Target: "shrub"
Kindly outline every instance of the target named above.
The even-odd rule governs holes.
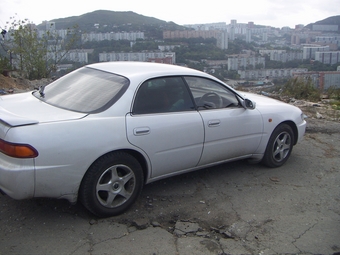
[[[332,86],[327,89],[327,93],[329,97],[330,98],[337,99],[335,100],[340,100],[340,88],[333,86]]]
[[[320,90],[315,87],[311,79],[309,78],[305,80],[301,78],[292,78],[294,79],[290,79],[287,83],[285,83],[283,87],[282,94],[290,97],[294,97],[296,99],[301,99],[313,101],[319,101],[320,99],[321,94]]]
[[[3,57],[0,56],[0,73],[2,73],[7,70],[11,70],[11,66],[9,60],[7,58]]]

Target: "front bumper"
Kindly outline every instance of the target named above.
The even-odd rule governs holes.
[[[307,124],[305,120],[303,120],[302,123],[297,126],[298,132],[297,143],[298,143],[302,140],[304,135],[305,135],[306,127]]]

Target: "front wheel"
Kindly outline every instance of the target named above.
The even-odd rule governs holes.
[[[276,127],[271,136],[268,142],[266,150],[264,156],[262,160],[263,164],[269,167],[278,167],[283,165],[288,159],[291,153],[293,148],[294,134],[291,127],[286,124],[281,124]]]
[[[90,212],[99,217],[105,217],[114,216],[122,213],[128,209],[136,200],[142,189],[144,181],[142,168],[139,162],[131,155],[123,152],[116,152],[105,155],[97,160],[87,171],[82,181],[79,192],[80,201]]]

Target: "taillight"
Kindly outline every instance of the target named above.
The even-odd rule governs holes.
[[[34,158],[38,156],[39,155],[37,150],[30,145],[26,144],[22,144],[12,143],[0,139],[0,152],[7,155],[11,157],[20,158]]]

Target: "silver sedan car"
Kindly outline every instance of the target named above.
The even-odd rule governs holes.
[[[44,87],[31,92],[0,96],[0,191],[15,199],[26,199],[36,197],[45,197],[65,199],[74,204],[78,199],[91,212],[100,217],[114,216],[123,212],[131,206],[141,192],[143,185],[161,179],[233,160],[246,159],[255,162],[261,162],[268,167],[279,167],[287,161],[295,144],[304,136],[306,124],[303,114],[300,109],[282,102],[262,96],[238,92],[214,77],[200,71],[173,65],[136,62],[111,62],[88,65],[70,73]]]

